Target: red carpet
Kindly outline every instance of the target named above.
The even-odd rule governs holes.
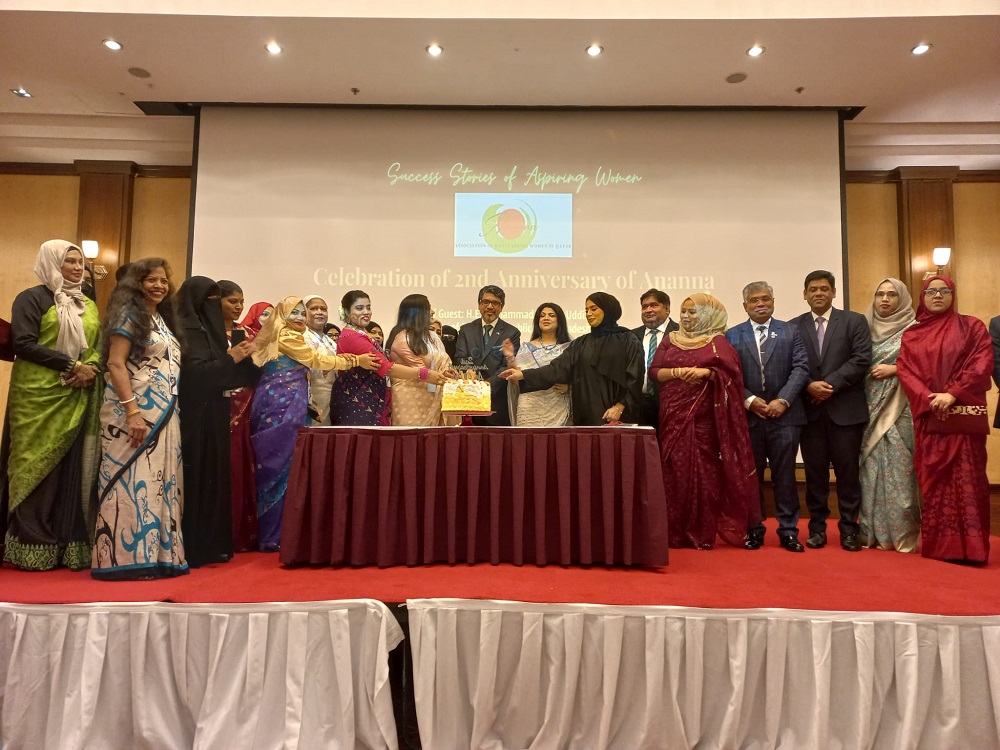
[[[539,602],[581,602],[627,605],[673,605],[718,608],[787,608],[824,610],[889,611],[954,615],[1000,615],[1000,564],[977,568],[927,560],[915,555],[868,550],[853,554],[841,550],[835,527],[831,527],[829,547],[796,555],[780,548],[771,529],[764,548],[753,552],[721,546],[713,551],[671,550],[671,566],[657,569],[532,567],[478,565],[378,568],[281,568],[276,554],[244,553],[228,564],[205,567],[179,579],[137,582],[97,582],[86,572],[27,573],[6,567],[0,570],[0,599],[18,603],[60,603],[158,601],[189,603],[219,603],[370,598],[388,602],[441,597],[517,600]]]

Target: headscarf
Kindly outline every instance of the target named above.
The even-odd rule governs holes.
[[[876,290],[886,282],[890,282],[899,296],[900,302],[899,306],[895,312],[887,316],[882,316],[877,312],[874,296],[869,310],[865,313],[871,333],[872,343],[877,344],[884,342],[911,324],[917,318],[912,306],[912,298],[905,284],[899,279],[887,277],[876,286]]]
[[[923,326],[934,325],[946,325],[948,320],[958,316],[958,300],[954,281],[949,277],[942,275],[933,275],[925,280],[922,286],[916,317],[917,321]],[[926,308],[926,297],[925,293],[931,282],[936,280],[944,281],[952,291],[952,304],[948,309],[940,313],[933,313]],[[923,330],[927,330],[926,326]]]
[[[64,240],[49,240],[41,245],[37,254],[34,272],[39,279],[53,294],[59,327],[55,349],[75,360],[88,348],[82,317],[86,309],[85,297],[82,291],[82,280],[78,282],[67,281],[62,274],[61,267],[69,250],[76,250],[82,253],[76,245]]]
[[[622,308],[618,300],[613,296],[604,292],[596,292],[589,295],[586,300],[593,303],[604,312],[604,318],[598,326],[592,327],[590,333],[597,337],[601,337],[623,332],[630,332],[625,328],[616,324],[622,314]]]
[[[687,332],[682,324],[679,330],[669,333],[670,341],[677,347],[686,350],[698,349],[710,343],[716,336],[724,335],[727,326],[728,316],[726,309],[720,300],[711,295],[703,293],[696,293],[688,296],[681,304],[681,308],[689,300],[694,303],[697,317],[695,328]]]
[[[260,315],[269,308],[274,307],[270,302],[259,302],[253,304],[247,311],[242,320],[238,325],[242,328],[248,331],[251,336],[255,336],[260,332],[262,325],[260,319]]]
[[[179,326],[186,329],[203,330],[206,334],[213,352],[220,358],[226,354],[228,347],[222,310],[218,283],[204,276],[192,276],[183,282],[177,294],[177,321]],[[214,294],[216,299],[209,299]]]
[[[264,323],[256,337],[257,349],[252,355],[254,363],[259,367],[270,361],[277,359],[280,355],[279,348],[279,337],[281,332],[288,327],[286,317],[293,309],[302,302],[301,298],[294,296],[287,296],[274,306],[274,311]]]

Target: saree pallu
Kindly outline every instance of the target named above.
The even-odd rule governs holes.
[[[371,371],[357,367],[338,372],[332,387],[330,398],[330,424],[334,426],[388,426],[391,422],[391,409],[389,397],[389,387],[386,379],[391,363],[385,361],[383,367]],[[385,356],[381,345],[369,337],[345,326],[338,342],[338,351],[342,354],[373,354],[384,360]]]
[[[132,353],[126,362],[135,402],[150,430],[142,445],[134,449],[129,443],[126,413],[110,383],[106,386],[101,411],[102,439],[104,451],[98,476],[99,504],[92,560],[92,576],[97,579],[114,580],[178,576],[188,573],[181,529],[183,505],[183,470],[178,399],[170,390],[170,368],[179,369],[180,349],[176,339],[164,327],[153,326],[147,346]]]
[[[508,385],[508,399],[511,415],[511,424],[516,426],[539,427],[566,426],[571,424],[571,396],[569,391],[561,393],[553,387],[545,390],[521,393],[519,383],[511,381]],[[548,346],[537,346],[528,341],[521,345],[516,358],[520,369],[535,369],[549,364],[566,350],[570,342]]]
[[[309,386],[307,368],[285,355],[280,355],[277,359],[267,362],[253,396],[251,414],[251,439],[254,458],[258,521],[259,525],[258,548],[262,551],[278,551],[280,544],[284,501],[296,436],[299,428],[308,424]]]
[[[674,379],[661,385],[659,427],[665,489],[667,498],[669,546],[712,549],[717,535],[730,545],[742,547],[749,527],[759,521],[760,505],[755,466],[743,404],[743,379],[737,354],[722,336],[716,336],[714,340],[699,349],[682,350],[666,339],[657,350],[650,369],[650,378],[661,368],[694,367],[711,369],[716,377],[693,384]]]
[[[258,533],[257,501],[254,452],[251,437],[251,405],[255,388],[247,386],[232,391],[230,395],[230,460],[232,508],[232,529],[234,550],[239,552],[256,550]]]
[[[863,438],[860,473],[862,498],[859,520],[862,541],[866,546],[903,552],[916,552],[920,539],[921,503],[914,462],[914,428],[909,403],[897,377],[877,380],[867,375],[864,384],[870,419]],[[895,364],[899,354],[903,330],[884,341],[873,345],[873,366],[881,364]]]
[[[101,377],[88,389],[78,389],[62,385],[58,371],[18,358],[12,366],[6,419],[4,424],[5,442],[9,441],[6,459],[8,520],[3,559],[14,566],[27,570],[47,570],[63,565],[75,570],[85,569],[90,563],[90,531],[87,521],[87,514],[95,484],[97,466]],[[98,345],[100,326],[96,306],[88,300],[82,317],[88,346],[78,359],[88,364],[99,365]],[[55,348],[59,329],[56,308],[51,306],[43,315],[37,343],[48,348]]]

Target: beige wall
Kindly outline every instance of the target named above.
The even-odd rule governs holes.
[[[186,275],[190,191],[191,181],[187,178],[136,177],[134,185],[134,192],[130,259],[134,260],[148,257],[163,257],[172,267],[174,285],[178,288]]]
[[[899,277],[898,229],[895,184],[848,184],[846,206],[847,219],[848,265],[847,271],[850,285],[850,309],[862,313],[867,311],[876,287],[886,277]]]
[[[76,242],[79,184],[79,178],[75,176],[44,176],[0,174],[0,271],[0,317],[9,320],[13,299],[20,292],[39,283],[33,272],[34,262],[39,246],[49,239],[63,239]],[[6,409],[11,363],[0,361],[0,426]]]

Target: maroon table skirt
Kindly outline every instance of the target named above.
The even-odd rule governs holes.
[[[656,436],[651,428],[357,428],[303,428],[298,433],[284,509],[280,559],[284,564],[321,564],[367,566],[419,565],[436,563],[601,564],[660,566],[668,563],[666,503]]]

